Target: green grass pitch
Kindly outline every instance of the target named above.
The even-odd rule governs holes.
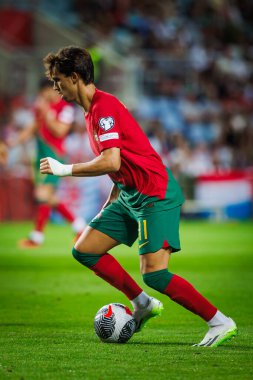
[[[186,278],[225,313],[234,318],[238,325],[239,333],[236,338],[217,348],[196,348],[191,345],[202,339],[206,331],[206,325],[199,318],[175,304],[163,295],[150,290],[149,293],[161,299],[165,308],[162,317],[150,321],[144,331],[136,335],[126,344],[105,344],[100,342],[95,335],[93,328],[93,319],[96,312],[103,305],[112,302],[120,302],[130,306],[129,302],[122,294],[105,283],[73,259],[71,254],[72,236],[69,226],[48,225],[46,233],[46,244],[37,250],[19,250],[16,246],[16,241],[26,235],[31,227],[30,223],[0,224],[0,379],[31,380],[74,380],[108,380],[219,379],[253,379],[253,222],[220,224],[204,222],[182,222],[181,227],[182,251],[171,258],[170,270]],[[122,246],[112,251],[120,262],[133,276],[139,283],[143,284],[139,269],[138,255],[135,247],[130,249]]]

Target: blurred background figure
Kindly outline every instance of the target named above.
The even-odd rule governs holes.
[[[218,214],[222,218],[243,219],[252,217],[253,157],[253,29],[252,22],[253,2],[246,0],[208,0],[204,2],[194,0],[150,1],[113,0],[109,1],[95,0],[57,0],[53,2],[45,0],[15,2],[11,0],[2,0],[0,7],[0,113],[0,139],[4,142],[30,122],[32,100],[36,96],[39,80],[43,75],[42,59],[50,50],[55,51],[62,46],[75,45],[88,48],[95,62],[96,82],[100,89],[113,93],[126,104],[148,135],[152,144],[177,176],[185,192],[186,200],[184,207],[184,217],[196,216],[215,218]],[[32,173],[30,163],[34,156],[34,147],[31,142],[27,148],[18,147],[10,153],[7,167],[0,164],[1,197],[4,201],[0,209],[0,220],[13,219],[30,219],[34,208],[30,198]],[[84,179],[70,183],[66,178],[61,182],[58,193],[68,204],[73,212],[88,219],[99,210],[104,201],[108,181],[102,177],[98,179]],[[85,158],[92,154],[84,143],[87,138],[82,112],[76,108],[74,127],[68,134],[66,142],[66,161],[75,161],[67,157],[78,151]],[[238,186],[237,196],[230,201],[225,196],[222,203],[214,204],[210,197],[205,199],[199,196],[204,180],[206,186],[217,186],[221,189],[234,189],[234,185]],[[18,197],[12,197],[14,184],[18,181],[20,190]],[[53,213],[53,221],[60,221],[58,214]],[[26,208],[21,207],[26,202]]]
[[[81,234],[85,226],[84,220],[80,217],[76,218],[69,209],[65,202],[60,200],[56,193],[56,189],[59,181],[52,176],[41,176],[39,170],[40,158],[53,155],[54,158],[64,161],[65,150],[64,143],[66,137],[72,125],[74,118],[74,111],[73,107],[64,101],[53,88],[52,84],[49,80],[45,79],[40,82],[39,92],[34,104],[33,115],[34,117],[30,124],[24,127],[20,133],[16,136],[9,139],[8,143],[10,147],[14,147],[20,144],[24,144],[34,136],[36,137],[36,155],[34,172],[35,180],[35,198],[37,202],[37,207],[35,219],[34,230],[30,233],[28,238],[18,242],[21,248],[35,247],[41,245],[44,240],[44,229],[49,219],[52,208],[65,218],[71,224],[74,231],[77,235]]]

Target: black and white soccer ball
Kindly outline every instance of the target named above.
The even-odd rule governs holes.
[[[119,303],[111,303],[100,308],[94,318],[94,326],[96,334],[102,342],[111,343],[125,343],[131,338],[135,331],[136,327],[136,322],[130,309],[124,305]]]

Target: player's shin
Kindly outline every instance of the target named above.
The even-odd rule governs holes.
[[[129,300],[132,300],[139,296],[142,292],[142,289],[138,285],[132,278],[122,267],[114,257],[107,253],[101,255],[95,254],[82,253],[73,248],[72,252],[75,259],[85,266],[92,270],[95,274],[116,288],[122,292],[127,296]]]
[[[68,222],[73,223],[75,219],[74,215],[73,214],[64,203],[59,203],[55,206],[55,210],[63,216]]]
[[[47,223],[50,216],[51,208],[51,207],[49,204],[45,203],[39,203],[38,207],[37,208],[35,222],[35,231],[43,232],[44,229],[46,224]]]
[[[206,321],[210,321],[217,312],[217,308],[214,306],[193,287],[189,282],[178,276],[167,271],[167,269],[162,270],[144,274],[143,277],[145,283],[151,287],[168,296],[175,302],[199,316]]]

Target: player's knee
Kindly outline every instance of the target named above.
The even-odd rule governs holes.
[[[162,293],[163,293],[166,288],[169,284],[173,275],[172,273],[168,272],[167,268],[162,270],[156,271],[143,274],[143,280],[145,284],[154,289]]]
[[[89,268],[90,268],[97,264],[102,255],[96,254],[82,253],[77,250],[73,247],[72,252],[73,257],[79,262],[83,265]]]

